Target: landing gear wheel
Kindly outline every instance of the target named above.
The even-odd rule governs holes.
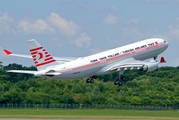
[[[97,79],[98,77],[99,76],[95,75],[91,77],[94,79]]]
[[[114,86],[115,85],[121,86],[122,85],[122,81],[121,80],[117,80],[114,82]]]
[[[90,83],[94,83],[94,80],[92,79],[91,78]]]
[[[114,81],[114,85],[116,85],[121,86],[123,83],[124,80],[125,82],[126,78],[126,77],[121,74],[120,73],[118,80]]]
[[[94,83],[94,79],[91,77],[90,77],[86,79],[86,83]]]
[[[118,81],[118,86],[121,86],[122,85],[122,81]]]
[[[90,83],[91,79],[90,81],[90,78],[87,78],[86,81],[86,83]]]
[[[116,81],[115,80],[114,85],[118,85],[118,81]]]
[[[126,79],[126,77],[122,75],[120,76],[120,80],[125,81]]]

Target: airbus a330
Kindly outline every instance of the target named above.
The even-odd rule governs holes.
[[[159,62],[156,61],[157,56],[166,50],[168,46],[168,42],[163,39],[159,38],[150,38],[152,39],[148,39],[127,45],[106,51],[88,56],[84,57],[76,58],[58,57],[54,57],[49,54],[37,41],[33,39],[28,41],[28,47],[29,45],[31,55],[15,54],[10,51],[6,49],[4,49],[4,51],[7,55],[19,57],[32,58],[36,66],[38,71],[16,70],[10,70],[6,72],[8,72],[32,74],[38,77],[44,77],[42,76],[58,79],[74,79],[87,77],[86,82],[89,83],[93,83],[95,78],[96,79],[98,75],[108,74],[112,72],[118,71],[119,75],[118,79],[113,83],[116,85],[122,85],[122,81],[125,80],[125,75],[124,77],[123,72],[126,70],[131,70],[135,69],[147,72],[156,70],[158,68],[158,64],[161,63],[165,62],[165,60],[162,56]]]

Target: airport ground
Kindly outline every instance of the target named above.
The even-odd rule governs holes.
[[[79,119],[92,120],[90,119],[97,120],[106,120],[113,119],[113,120],[117,119],[124,120],[149,120],[179,120],[179,111],[177,110],[164,110],[166,111],[160,110],[156,111],[156,110],[151,111],[147,110],[125,110],[105,109],[34,109],[36,108],[28,109],[9,109],[5,108],[7,109],[0,109],[0,120],[18,120],[16,119],[24,120],[35,119],[40,120],[44,119],[46,120],[51,119],[55,120],[58,119],[62,120],[71,119],[75,120]]]

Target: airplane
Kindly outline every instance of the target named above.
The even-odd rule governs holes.
[[[157,59],[156,61],[157,56],[163,52],[167,49],[169,44],[166,40],[159,38],[152,38],[140,41],[127,45],[95,54],[89,56],[76,58],[62,57],[54,57],[45,50],[43,46],[42,46],[34,39],[28,40],[27,42],[30,49],[30,51],[31,55],[15,54],[10,51],[4,48],[4,52],[8,55],[12,56],[28,58],[32,58],[36,67],[38,71],[20,70],[10,70],[6,72],[32,74],[37,77],[50,77],[56,79],[64,79],[66,80],[71,79],[75,79],[87,77],[86,82],[89,83],[93,83],[95,78],[96,80],[98,76],[99,75],[108,74],[116,71],[119,72],[119,76],[117,80],[115,80],[113,84],[121,86],[123,82],[126,78],[123,74],[125,70],[139,70],[144,72],[148,72],[156,70],[158,68],[158,64],[166,62],[163,56],[158,63]]]

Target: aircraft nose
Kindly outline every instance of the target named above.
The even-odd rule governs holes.
[[[168,47],[169,45],[167,41],[165,40],[164,39],[165,46]]]

